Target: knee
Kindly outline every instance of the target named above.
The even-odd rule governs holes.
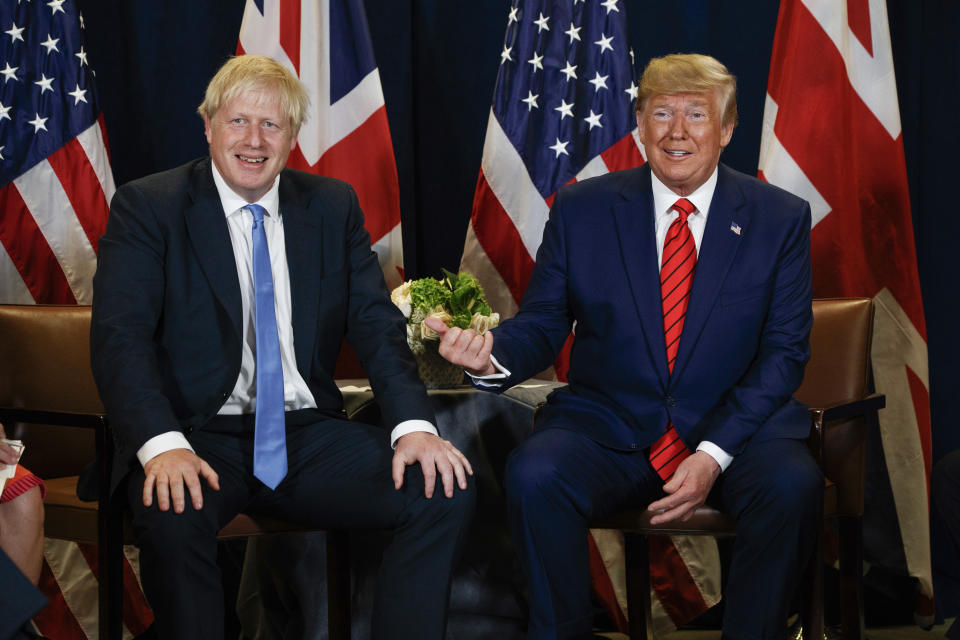
[[[793,519],[804,520],[812,518],[822,511],[824,484],[822,471],[811,459],[809,463],[784,466],[775,473],[756,480],[761,486],[762,508],[769,514],[775,514],[784,519]]]
[[[505,488],[508,501],[515,504],[539,500],[546,496],[553,496],[560,492],[561,477],[556,466],[553,461],[543,456],[528,454],[522,446],[512,452],[508,459],[505,472]]]
[[[44,508],[42,495],[40,487],[35,486],[8,502],[4,503],[3,507],[4,517],[11,522],[16,522],[18,527],[27,530],[35,530],[38,536],[42,535],[44,519]]]

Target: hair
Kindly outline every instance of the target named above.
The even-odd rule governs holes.
[[[241,55],[229,59],[217,72],[208,84],[203,102],[199,106],[197,110],[203,118],[212,118],[220,108],[244,92],[255,90],[259,90],[275,93],[279,99],[281,109],[288,118],[295,137],[306,118],[309,102],[309,97],[303,84],[288,70],[282,65],[269,57],[258,55]]]
[[[655,95],[685,93],[708,93],[715,90],[719,92],[723,116],[721,125],[736,124],[738,120],[736,98],[736,79],[722,63],[710,56],[698,54],[673,54],[651,59],[640,78],[635,110],[640,113],[643,109],[647,100]]]

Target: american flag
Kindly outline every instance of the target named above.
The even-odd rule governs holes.
[[[570,182],[637,166],[644,161],[636,134],[633,110],[637,89],[627,34],[626,3],[622,0],[516,0],[509,11],[500,62],[461,269],[479,276],[492,307],[507,318],[514,315],[528,283],[555,190]],[[654,537],[652,541],[655,628],[659,633],[689,621],[717,602],[719,561],[715,544],[710,538]],[[594,530],[590,535],[591,571],[596,592],[617,625],[626,632],[625,585],[622,536],[618,532]],[[563,378],[565,365],[563,354],[557,365],[557,376]]]
[[[809,200],[814,218],[810,241],[815,296],[873,296],[876,309],[871,360],[876,391],[886,394],[887,406],[879,415],[880,433],[897,518],[876,522],[871,544],[886,543],[877,555],[890,557],[888,550],[902,545],[905,565],[919,583],[918,618],[933,617],[928,505],[928,484],[931,462],[928,361],[925,324],[910,209],[905,159],[886,3],[882,0],[854,0],[834,3],[782,0],[773,48],[764,114],[760,176]],[[869,508],[864,516],[873,524]],[[814,58],[802,52],[818,51]]]
[[[90,63],[83,42],[83,19],[73,0],[3,1],[0,5],[0,212],[0,301],[10,303],[90,303],[98,240],[105,228],[109,201],[115,191]]]
[[[290,167],[344,180],[354,187],[365,216],[365,224],[389,286],[393,287],[402,280],[402,249],[398,179],[382,89],[362,0],[247,0],[237,48],[238,53],[255,53],[271,57],[290,69],[307,87],[311,100],[307,121],[299,132],[297,144],[288,161]]]

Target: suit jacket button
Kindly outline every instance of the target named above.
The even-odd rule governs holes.
[[[666,396],[665,400],[668,406],[674,407],[677,404],[675,399],[671,396]]]
[[[631,450],[635,450],[639,448],[639,447],[636,443],[632,443],[628,446]]]

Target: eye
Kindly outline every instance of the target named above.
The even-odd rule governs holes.
[[[689,113],[688,118],[692,121],[698,122],[703,121],[707,119],[707,113],[701,110],[697,110]]]
[[[246,122],[245,121],[242,117],[237,117],[230,120],[230,124],[237,125],[242,125]]]
[[[664,121],[668,120],[672,117],[672,113],[666,110],[658,109],[653,112],[654,119],[660,121]]]

